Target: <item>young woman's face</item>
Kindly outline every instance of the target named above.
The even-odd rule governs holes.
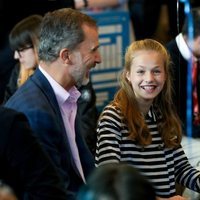
[[[19,60],[21,66],[25,67],[27,69],[35,68],[37,64],[37,56],[34,50],[35,49],[31,47],[29,48],[25,48],[21,50],[16,50],[14,53],[14,58],[18,60]]]
[[[155,51],[151,50],[142,50],[135,53],[132,62],[130,70],[130,72],[127,72],[126,76],[129,81],[130,81],[138,103],[147,101],[152,103],[154,98],[160,93],[163,88],[166,78],[166,76],[164,68],[164,62],[163,58],[161,54]]]

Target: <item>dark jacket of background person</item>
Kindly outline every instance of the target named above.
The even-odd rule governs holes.
[[[47,155],[43,150],[40,145],[37,139],[32,135],[32,131],[29,127],[28,122],[24,115],[8,108],[0,107],[0,161],[0,178],[4,183],[8,185],[13,189],[19,200],[67,200],[67,196],[64,190],[63,191],[64,187],[56,171]]]
[[[8,101],[5,105],[6,107],[10,107],[22,112],[25,113],[29,120],[31,126],[34,131],[40,139],[44,147],[47,151],[51,157],[58,171],[62,178],[65,182],[65,188],[71,191],[76,192],[83,183],[83,181],[80,177],[74,162],[72,156],[67,137],[65,133],[65,129],[59,107],[54,93],[52,88],[47,80],[38,68],[35,73],[26,81]],[[79,151],[81,154],[80,158],[83,168],[84,174],[88,175],[94,166],[92,164],[94,163],[92,155],[86,145],[80,133],[76,131],[77,135],[76,139]],[[80,124],[76,123],[75,129],[78,130],[77,127]],[[41,129],[41,127],[47,127],[45,128]],[[34,101],[32,100],[34,97]]]
[[[9,81],[7,85],[6,85],[4,97],[3,103],[6,103],[9,98],[15,93],[18,88],[17,85],[19,74],[20,67],[18,62],[13,69],[11,73]]]
[[[96,96],[95,91],[93,88],[91,81],[90,81],[85,85],[83,85],[79,88],[77,89],[80,91],[81,95],[78,100],[77,103],[78,104],[76,120],[77,122],[77,128],[80,133],[84,138],[89,148],[93,155],[95,154],[96,146],[96,131],[98,116],[98,114],[96,106]]]
[[[176,97],[176,101],[175,101],[177,108],[179,114],[184,123],[186,122],[186,106],[187,94],[186,94],[187,70],[188,62],[184,59],[182,55],[181,55],[175,40],[171,40],[167,45],[167,48],[169,52],[173,62],[174,78],[174,85],[175,89],[174,89],[177,94]],[[181,93],[180,90],[180,88],[181,89]],[[182,87],[182,90],[181,88]]]

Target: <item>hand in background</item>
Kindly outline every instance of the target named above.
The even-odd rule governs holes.
[[[157,200],[189,200],[191,199],[178,195],[168,198],[161,198],[157,197]]]

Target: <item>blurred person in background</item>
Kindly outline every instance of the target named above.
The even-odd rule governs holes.
[[[0,179],[0,200],[17,200],[17,198],[15,194],[14,193],[14,192],[11,187],[10,187],[6,184],[4,184]]]
[[[43,16],[46,12],[54,10],[59,8],[68,7],[74,8],[74,0],[28,0],[30,1],[24,0],[18,0],[14,2],[11,0],[1,0],[0,3],[0,23],[2,28],[0,30],[0,104],[3,102],[5,90],[6,86],[8,82],[13,69],[16,63],[16,62],[13,57],[13,52],[10,47],[9,44],[9,34],[11,30],[16,24],[17,23],[26,17],[30,16],[28,15],[38,14]]]
[[[193,92],[192,99],[192,120],[193,124],[192,131],[192,137],[196,138],[196,137],[200,138],[200,7],[192,8],[191,12],[193,20],[193,23],[190,23],[188,17],[186,17],[183,28],[182,27],[182,32],[177,35],[175,39],[166,44],[166,46],[170,54],[173,64],[172,64],[174,76],[173,80],[173,84],[175,88],[174,102],[176,106],[179,115],[183,123],[184,134],[187,135],[186,129],[187,111],[186,107],[187,97],[187,76],[188,72],[187,72],[190,61],[192,65],[192,94]],[[190,24],[192,25],[193,32],[193,36],[191,39],[189,36],[189,32]]]
[[[89,177],[87,181],[87,185],[84,186],[80,189],[77,200],[104,200],[102,199],[109,200],[156,200],[156,195],[154,189],[151,184],[147,181],[145,177],[141,175],[139,171],[132,166],[125,164],[109,164],[96,168],[93,172]]]
[[[39,41],[40,25],[42,20],[42,16],[40,15],[30,15],[19,22],[14,26],[9,35],[9,40],[10,46],[14,53],[14,58],[18,61],[14,68],[10,77],[8,85],[6,87],[4,99],[4,104],[14,93],[29,77],[29,76],[33,74],[35,70],[38,65],[38,58],[37,49]]]
[[[91,11],[89,10],[94,11],[111,10],[123,10],[127,5],[127,0],[108,0],[110,1],[104,0],[74,0],[75,2],[75,8],[77,9],[81,9]]]

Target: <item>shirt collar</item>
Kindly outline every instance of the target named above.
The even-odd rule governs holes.
[[[181,32],[176,38],[176,42],[179,50],[184,59],[188,61],[191,59],[193,59],[194,62],[199,61],[199,59],[193,55],[191,51],[185,41]]]
[[[49,82],[54,92],[57,99],[58,103],[62,105],[64,103],[69,100],[69,102],[77,102],[77,101],[81,94],[80,93],[76,87],[74,86],[68,91],[66,90],[57,82],[41,67],[39,65],[39,68],[40,70],[47,79]]]
[[[67,92],[69,92],[69,96],[67,100],[68,101],[72,103],[78,102],[77,101],[81,94],[80,93],[76,87],[74,86]]]
[[[192,53],[189,48],[184,39],[182,33],[178,34],[180,35],[177,35],[175,39],[179,50],[182,56],[187,60],[191,59],[192,57]]]
[[[149,119],[155,122],[158,120],[158,117],[154,108],[153,105],[152,105],[149,110],[145,117],[145,119]]]

